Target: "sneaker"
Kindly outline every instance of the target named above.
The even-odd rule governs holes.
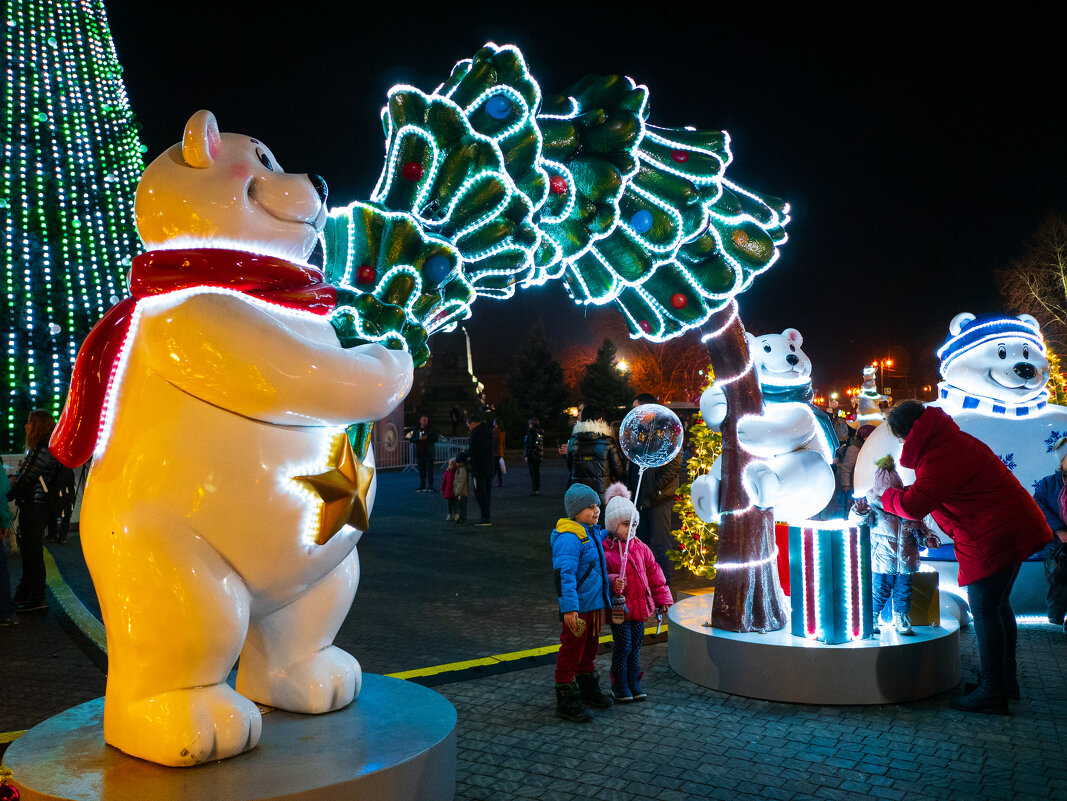
[[[43,600],[39,600],[37,601],[27,601],[16,605],[18,612],[33,612],[47,609],[47,603]]]
[[[19,621],[16,614],[12,613],[9,617],[0,618],[0,627],[8,627],[18,625]]]
[[[913,636],[914,632],[910,623],[910,616],[906,613],[894,613],[894,624],[899,634],[903,636]]]
[[[453,519],[453,515],[451,514],[446,514],[445,519],[446,522],[451,522]]]
[[[491,526],[492,522],[488,519],[482,519],[473,524],[479,526]]]

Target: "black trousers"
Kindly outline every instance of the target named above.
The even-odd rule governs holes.
[[[473,476],[474,490],[475,497],[478,504],[482,520],[490,520],[490,505],[492,482],[493,476],[490,474],[485,476]]]
[[[42,503],[30,503],[19,506],[19,539],[22,558],[22,577],[15,594],[15,601],[20,602],[36,602],[45,600],[46,572],[43,556],[43,541],[50,522],[50,513],[47,505]]]
[[[541,460],[532,459],[528,459],[528,467],[531,479],[533,492],[539,492],[540,488],[541,480],[540,476]]]

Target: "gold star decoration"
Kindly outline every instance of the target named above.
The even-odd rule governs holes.
[[[367,506],[367,497],[375,469],[366,465],[355,456],[348,437],[344,432],[334,439],[327,464],[330,469],[321,474],[297,476],[291,480],[300,482],[322,499],[316,543],[322,546],[347,523],[363,531],[369,527],[369,514]]]

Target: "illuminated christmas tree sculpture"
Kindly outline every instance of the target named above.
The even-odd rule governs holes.
[[[59,413],[77,350],[87,331],[124,292],[124,275],[131,257],[140,250],[133,223],[134,188],[143,168],[141,147],[132,119],[102,0],[6,0],[6,71],[4,85],[3,184],[0,188],[0,211],[3,221],[4,332],[7,357],[3,376],[6,413],[2,437],[4,453],[22,445],[22,426],[30,409],[45,408]]]
[[[776,570],[771,512],[751,507],[739,478],[749,457],[736,445],[736,422],[744,415],[761,413],[762,399],[734,299],[777,260],[788,218],[785,204],[744,189],[724,177],[731,158],[726,132],[649,126],[648,90],[623,76],[590,76],[558,96],[543,96],[516,47],[488,44],[471,59],[457,64],[449,78],[430,95],[410,86],[394,86],[382,115],[386,139],[386,164],[370,200],[335,211],[326,228],[327,277],[342,286],[333,322],[345,345],[374,340],[409,349],[418,363],[428,358],[427,337],[467,316],[475,296],[509,297],[517,290],[560,278],[577,304],[616,304],[625,315],[632,337],[660,342],[705,325],[712,366],[725,385],[729,412],[723,426],[723,483],[719,554],[731,567],[716,582],[715,626],[738,631],[779,629],[786,621]]]

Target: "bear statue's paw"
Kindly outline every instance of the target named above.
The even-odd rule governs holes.
[[[747,415],[739,420],[737,426],[738,441],[746,451],[759,458],[766,458],[793,451],[805,444],[815,435],[816,422],[811,412],[805,405],[798,403],[767,404],[762,415]]]
[[[719,501],[720,483],[718,478],[709,474],[698,476],[692,483],[690,490],[691,501],[695,512],[705,523],[717,523],[720,515]]]
[[[755,461],[747,465],[742,476],[743,485],[752,503],[757,507],[765,509],[774,506],[780,491],[780,481],[776,472],[764,462]]]
[[[108,743],[133,756],[171,767],[190,766],[235,756],[256,747],[262,731],[262,717],[255,703],[240,695],[226,684],[173,690],[123,706],[108,705],[105,717],[105,738]]]
[[[314,654],[282,668],[270,672],[263,692],[253,695],[259,702],[288,711],[309,714],[320,714],[345,707],[358,696],[362,681],[362,672],[358,661],[351,655],[335,646],[329,646]]]

